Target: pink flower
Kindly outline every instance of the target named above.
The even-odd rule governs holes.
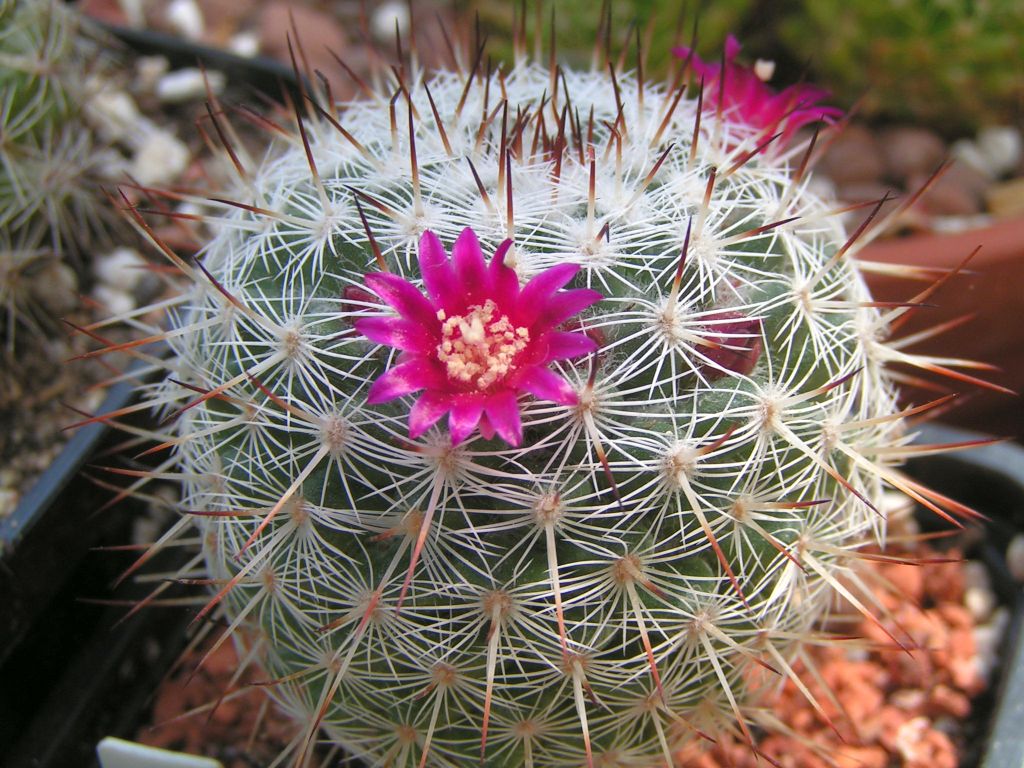
[[[704,81],[704,105],[716,111],[720,105],[725,116],[763,130],[765,134],[773,134],[782,130],[781,145],[785,145],[799,128],[807,124],[819,121],[830,123],[843,115],[841,109],[816,104],[830,95],[827,91],[808,84],[791,85],[778,93],[766,83],[751,69],[735,62],[741,47],[734,35],[729,35],[726,41],[724,83],[721,82],[722,63],[705,63],[695,52],[689,65],[696,75]],[[687,47],[673,48],[673,55],[684,59],[691,55],[691,49]]]
[[[465,228],[455,243],[450,261],[437,235],[426,231],[420,240],[418,258],[427,296],[404,278],[386,272],[366,275],[366,286],[399,315],[357,319],[355,329],[372,341],[402,350],[397,363],[374,382],[366,398],[369,404],[380,404],[423,389],[409,415],[409,435],[416,439],[446,414],[453,446],[468,438],[477,427],[488,440],[496,433],[510,445],[518,445],[523,437],[517,396],[522,392],[564,405],[575,405],[578,396],[568,382],[548,368],[550,362],[584,355],[596,350],[597,344],[583,333],[560,331],[556,327],[602,298],[595,290],[583,289],[560,290],[577,274],[579,265],[563,264],[546,270],[521,287],[515,272],[503,262],[512,241],[505,240],[487,265],[473,229]]]

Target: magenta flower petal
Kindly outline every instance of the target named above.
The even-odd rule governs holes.
[[[691,69],[704,84],[704,107],[711,111],[720,109],[731,119],[737,120],[764,131],[765,135],[781,131],[780,143],[783,147],[798,129],[807,124],[820,121],[830,123],[843,116],[841,109],[817,104],[829,96],[828,92],[808,84],[796,84],[778,92],[761,80],[753,70],[735,62],[741,46],[732,34],[726,39],[724,64],[705,62],[687,46],[673,49],[674,56],[684,59],[689,58]]]
[[[436,346],[438,339],[432,330],[412,321],[401,318],[383,317],[359,318],[354,324],[356,330],[373,342],[394,347],[403,351],[427,353]]]
[[[412,284],[400,277],[389,273],[377,273],[366,276],[366,285],[386,303],[408,319],[428,327],[436,316],[436,311],[430,303]]]
[[[486,410],[489,421],[498,435],[512,446],[518,446],[522,439],[522,427],[517,400],[514,392],[510,390],[503,390],[490,397],[486,404]]]
[[[559,264],[542,272],[523,287],[522,292],[519,296],[520,310],[519,321],[526,324],[534,322],[547,305],[553,293],[567,284],[581,268],[578,264]]]
[[[440,385],[444,380],[436,365],[421,357],[415,357],[410,360],[400,364],[389,370],[372,384],[367,396],[367,403],[372,404],[377,404],[389,401],[404,395],[435,385]]]
[[[592,305],[603,298],[599,292],[591,289],[573,289],[552,296],[539,319],[546,324],[554,326],[558,325]]]
[[[468,396],[455,401],[451,408],[448,421],[451,440],[453,445],[459,444],[471,435],[476,428],[484,411],[484,401],[481,397]]]
[[[564,405],[575,405],[578,401],[578,397],[575,391],[567,381],[547,368],[535,367],[522,376],[519,382],[521,388],[540,399],[554,402]]]
[[[479,423],[479,430],[484,439],[489,440],[493,439],[496,433],[485,411],[481,417]]]
[[[427,290],[435,306],[449,308],[453,308],[458,299],[455,289],[455,275],[440,239],[431,231],[425,231],[420,239],[418,255],[420,267]]]
[[[597,343],[585,334],[556,331],[547,335],[548,348],[546,360],[551,361],[573,358],[589,354],[597,349]]]
[[[741,50],[741,45],[735,35],[729,33],[725,43],[725,58],[727,62],[732,63]]]
[[[486,293],[489,286],[487,271],[478,240],[474,231],[467,227],[461,233],[455,243],[452,252],[452,260],[459,284],[466,293],[465,297],[468,303],[473,303],[481,293]]]
[[[449,411],[451,404],[441,393],[428,391],[417,400],[410,411],[408,428],[410,438],[415,439],[419,437],[429,429]]]
[[[398,363],[372,383],[367,399],[368,404],[378,404],[424,390],[409,412],[409,435],[417,439],[447,414],[450,439],[453,445],[470,438],[477,429],[486,440],[496,436],[515,446],[522,441],[519,393],[526,393],[567,406],[578,401],[570,384],[547,368],[548,363],[589,354],[598,344],[582,333],[555,330],[561,323],[601,299],[600,293],[586,289],[561,290],[578,273],[579,266],[567,263],[545,270],[521,288],[515,271],[503,263],[512,241],[505,241],[486,265],[476,234],[469,227],[460,234],[449,260],[437,236],[427,231],[420,239],[419,261],[427,296],[406,279],[390,274],[367,275],[365,284],[400,316],[360,317],[354,327],[371,341],[402,350]]]
[[[512,240],[505,240],[498,248],[492,258],[488,268],[494,299],[500,306],[513,306],[520,291],[518,279],[515,270],[505,265],[505,258],[512,244]]]

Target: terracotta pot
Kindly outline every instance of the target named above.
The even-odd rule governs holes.
[[[971,319],[963,324],[911,347],[911,351],[948,357],[966,358],[995,365],[999,370],[975,372],[979,377],[1017,392],[1024,392],[1024,259],[1024,216],[996,222],[988,227],[951,234],[916,235],[874,242],[858,254],[858,260],[955,270],[974,249],[981,247],[965,269],[927,300],[936,306],[921,307],[900,331],[900,335],[913,334],[962,317]],[[948,381],[954,390],[964,392],[960,404],[943,419],[962,426],[1024,440],[1024,407],[1018,397]],[[888,301],[905,300],[923,290],[923,283],[889,276],[869,275],[872,291],[877,299]],[[920,403],[935,397],[935,393],[909,387],[907,400]]]

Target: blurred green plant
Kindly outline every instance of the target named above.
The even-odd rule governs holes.
[[[778,61],[783,81],[804,76],[834,93],[836,102],[846,108],[859,101],[862,115],[872,119],[926,123],[950,137],[971,134],[984,125],[1020,123],[1024,110],[1024,4],[1017,0],[787,0],[760,3],[749,0],[698,3],[673,0],[636,0],[610,3],[611,38],[617,51],[627,46],[626,66],[634,66],[637,28],[644,43],[648,68],[655,73],[668,62],[673,44],[690,41],[695,17],[699,29],[697,51],[705,56],[719,50],[727,34],[735,33],[744,45],[747,60],[761,56]],[[596,38],[608,34],[600,4],[589,0],[563,0],[546,4],[541,14],[545,42],[550,32],[552,5],[561,57],[580,67],[588,63]],[[495,0],[479,0],[473,5],[490,37],[489,49],[497,60],[511,61],[512,41],[519,5]],[[525,26],[531,41],[539,19],[532,3]]]
[[[553,11],[559,58],[576,66],[591,64],[591,53],[596,41],[610,38],[613,50],[627,49],[626,66],[635,66],[636,38],[639,31],[646,56],[645,65],[655,72],[663,71],[670,61],[672,46],[691,41],[697,4],[670,0],[644,0],[604,3],[593,0],[558,0],[558,3],[528,3],[527,32],[532,45],[539,18],[543,28],[543,40],[546,49]],[[722,42],[730,31],[736,31],[755,5],[753,0],[721,0],[702,7],[696,13],[699,23],[698,51],[713,56],[721,50]],[[487,50],[495,59],[511,62],[515,23],[521,10],[519,4],[496,0],[478,0],[473,6],[491,37]],[[610,15],[611,26],[606,23]]]
[[[963,135],[985,125],[1019,122],[1024,104],[1024,4],[1017,0],[858,0],[801,0],[799,9],[787,14],[779,23],[780,39],[797,58],[810,61],[817,81],[831,89],[840,105],[847,106],[863,96],[862,111],[866,117],[928,124],[947,135]]]

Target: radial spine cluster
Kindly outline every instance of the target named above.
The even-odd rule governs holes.
[[[894,465],[906,440],[888,369],[887,313],[871,303],[851,255],[857,240],[808,186],[809,143],[780,143],[783,124],[751,125],[738,105],[707,107],[683,60],[673,83],[657,84],[613,64],[584,72],[529,63],[487,73],[478,58],[430,75],[398,67],[384,85],[341,107],[321,96],[258,164],[233,156],[239,178],[230,200],[216,195],[216,233],[192,263],[175,261],[193,279],[164,335],[172,349],[170,374],[151,394],[175,427],[168,440],[184,486],[181,521],[158,547],[200,529],[205,575],[216,587],[199,616],[222,614],[232,636],[264,666],[271,695],[304,725],[293,758],[300,764],[322,738],[376,766],[665,766],[682,743],[727,732],[752,743],[764,695],[790,678],[806,644],[824,641],[818,624],[836,591],[867,612],[849,556],[886,529],[879,501],[885,485],[906,486]]]

